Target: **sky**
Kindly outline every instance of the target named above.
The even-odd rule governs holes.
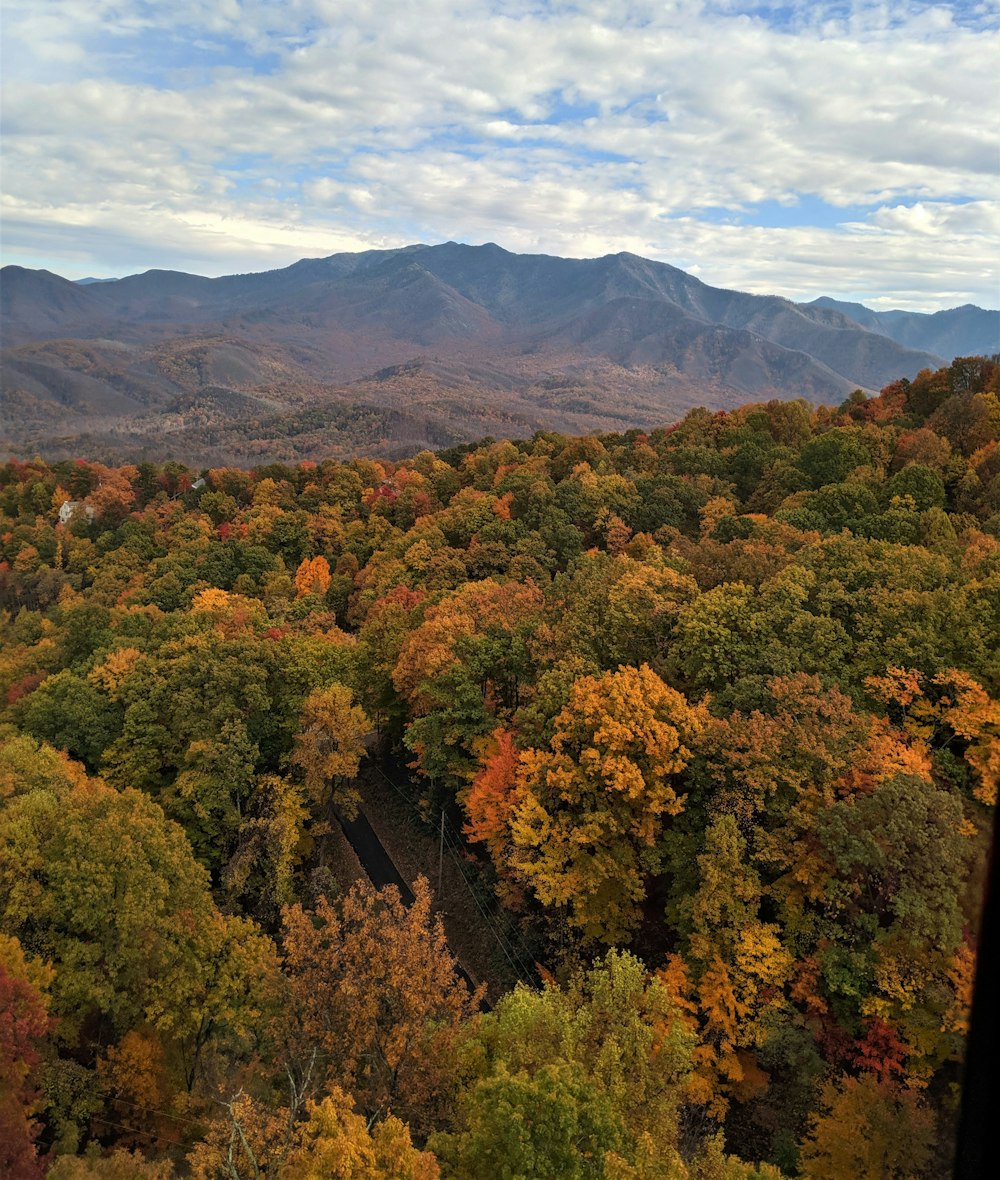
[[[874,307],[931,311],[967,303],[1000,307],[1000,0],[795,0],[774,4],[714,0],[211,0],[0,0],[3,65],[0,244],[3,263],[46,268],[69,278],[119,276],[156,267],[213,275],[274,269],[305,257],[423,242],[494,242],[511,251],[591,258],[624,250],[679,266],[712,285],[806,300],[826,294]]]

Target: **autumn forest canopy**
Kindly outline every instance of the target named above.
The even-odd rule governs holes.
[[[396,462],[364,459],[194,471],[175,461],[113,468],[85,460],[9,460],[0,470],[0,1077],[0,1174],[61,1179],[606,1177],[610,1180],[931,1180],[951,1171],[985,871],[1000,762],[1000,362],[978,357],[825,408],[779,400],[716,413],[699,408],[661,430],[476,443]],[[532,969],[516,981],[499,955],[485,991],[461,973],[435,895],[434,865],[412,881],[414,898],[336,876],[335,837],[362,805],[365,766],[409,767],[400,803],[460,834],[462,866],[487,913],[504,917]]]

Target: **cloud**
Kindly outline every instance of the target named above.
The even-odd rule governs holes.
[[[697,270],[709,282],[800,297],[828,294],[927,309],[963,301],[997,304],[996,277],[983,260],[998,257],[995,64],[999,43],[995,3],[741,3],[719,0],[547,3],[474,0],[388,0],[368,8],[338,0],[177,0],[169,6],[146,0],[6,0],[5,258],[76,274],[169,265],[215,273],[286,264],[303,255],[452,238],[576,256],[628,249]],[[843,223],[801,224],[804,209],[843,208]],[[753,225],[754,208],[790,209],[789,224]]]

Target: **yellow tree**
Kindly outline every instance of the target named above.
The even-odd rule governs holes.
[[[223,880],[228,896],[241,901],[245,910],[270,927],[275,925],[281,907],[294,901],[296,892],[295,874],[306,847],[304,831],[309,815],[301,786],[277,775],[267,774],[256,778],[251,812],[240,826],[236,848],[223,873]]]
[[[173,1180],[177,1176],[170,1160],[148,1160],[139,1152],[116,1148],[108,1154],[101,1154],[95,1142],[90,1145],[84,1156],[59,1155],[48,1173],[48,1180]]]
[[[371,1127],[363,1117],[355,1112],[350,1097],[337,1087],[333,1087],[331,1094],[319,1103],[309,1103],[307,1121],[299,1128],[295,1143],[280,1172],[281,1180],[380,1180],[437,1180],[441,1171],[433,1154],[420,1151],[413,1146],[408,1127],[392,1115]]]
[[[994,701],[977,681],[966,673],[954,668],[945,669],[928,680],[917,670],[889,666],[884,677],[868,677],[866,686],[870,693],[896,713],[904,729],[913,739],[919,749],[958,749],[973,774],[973,794],[980,802],[989,806],[995,805],[1000,774],[1000,702]]]
[[[692,1014],[700,1039],[694,1053],[695,1071],[691,1087],[692,1098],[706,1104],[712,1117],[723,1117],[732,1094],[744,1101],[766,1088],[768,1078],[756,1064],[756,1051],[763,1046],[784,1005],[783,989],[791,974],[794,959],[781,942],[779,927],[758,920],[762,891],[757,873],[747,863],[747,848],[732,814],[716,819],[706,831],[704,851],[697,857],[700,879],[699,888],[683,906],[691,930],[685,960],[673,962],[667,972]]]
[[[241,1092],[222,1104],[226,1115],[212,1124],[205,1139],[194,1148],[187,1160],[193,1180],[216,1180],[217,1176],[245,1180],[266,1176],[281,1180],[438,1180],[440,1172],[434,1155],[414,1148],[408,1127],[392,1115],[373,1125],[355,1111],[353,1099],[335,1084],[320,1102],[306,1101],[304,1111],[270,1107]]]
[[[803,1145],[801,1155],[801,1174],[809,1180],[907,1180],[923,1173],[930,1160],[934,1133],[934,1118],[915,1090],[900,1089],[878,1081],[872,1074],[864,1074],[859,1078],[846,1076],[825,1086],[822,1093],[820,1111],[813,1117],[811,1130]]]
[[[360,797],[352,782],[365,751],[364,740],[373,727],[363,709],[353,703],[353,693],[346,686],[336,683],[312,692],[305,700],[291,761],[302,770],[306,789],[317,805],[338,805],[351,819],[356,815]]]
[[[588,938],[615,944],[637,925],[646,888],[643,856],[652,851],[666,819],[683,811],[683,796],[678,793],[678,776],[691,758],[690,745],[703,723],[704,711],[667,685],[646,665],[579,679],[571,689],[569,701],[557,718],[549,750],[530,749],[522,753],[517,770],[511,825],[514,867],[545,906],[566,907],[568,920]]]

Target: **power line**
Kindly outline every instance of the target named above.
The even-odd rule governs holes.
[[[483,920],[503,953],[519,981],[531,985],[533,981],[514,960],[504,936],[485,907],[474,884],[469,878],[465,870],[460,853],[456,853],[454,839],[447,824],[443,823],[442,827],[443,843],[447,845],[450,857],[459,871]],[[403,793],[398,786],[382,774],[385,779],[409,806],[419,813],[412,800]]]
[[[510,960],[509,946],[523,968],[525,960],[517,947],[512,945],[491,918],[481,903],[477,886],[467,875],[464,864],[464,848],[460,845],[456,848],[450,834],[446,832],[446,838],[451,856],[463,877],[480,911],[489,924],[492,931]],[[519,970],[518,973],[524,983],[532,983],[531,970],[535,961],[529,957],[527,961],[531,964],[526,978]]]
[[[465,875],[460,859],[449,843],[449,854],[461,873],[472,895],[474,901],[480,913],[518,978],[522,982],[530,984],[531,980],[525,974],[519,965],[514,961],[505,939],[493,922],[490,915],[482,903],[474,887]]]
[[[466,847],[460,835],[454,828],[442,806],[441,815],[443,842],[447,844],[451,858],[458,869],[480,914],[518,979],[530,987],[536,983],[533,958],[519,930],[510,922],[508,928],[516,932],[518,946],[506,937],[497,924],[495,911],[492,915],[484,905],[475,882],[470,879],[464,862]],[[413,799],[379,767],[375,766],[374,770],[417,815],[423,820],[420,810]]]
[[[442,832],[456,866],[459,870],[478,908],[494,935],[504,948],[510,945],[495,923],[494,918],[483,906],[476,883],[468,875],[464,864],[466,847],[460,836],[455,830],[442,807]],[[420,817],[420,810],[410,796],[376,767],[376,771]],[[534,966],[534,958],[527,952],[527,962]],[[524,950],[528,950],[518,931],[518,937]],[[522,964],[525,960],[518,950],[517,955]],[[524,979],[525,983],[531,979]]]
[[[484,906],[475,883],[468,876],[464,863],[464,846],[456,836],[442,808],[442,832],[452,858],[473,898],[473,901],[518,978],[529,985],[533,982],[530,969],[526,975],[523,967],[524,961],[519,953],[515,952],[520,962],[520,966],[513,961],[510,945],[496,924],[494,918]],[[420,815],[419,809],[411,798],[395,783],[376,766],[377,772],[407,804],[410,808]],[[529,954],[528,962],[534,964]]]

